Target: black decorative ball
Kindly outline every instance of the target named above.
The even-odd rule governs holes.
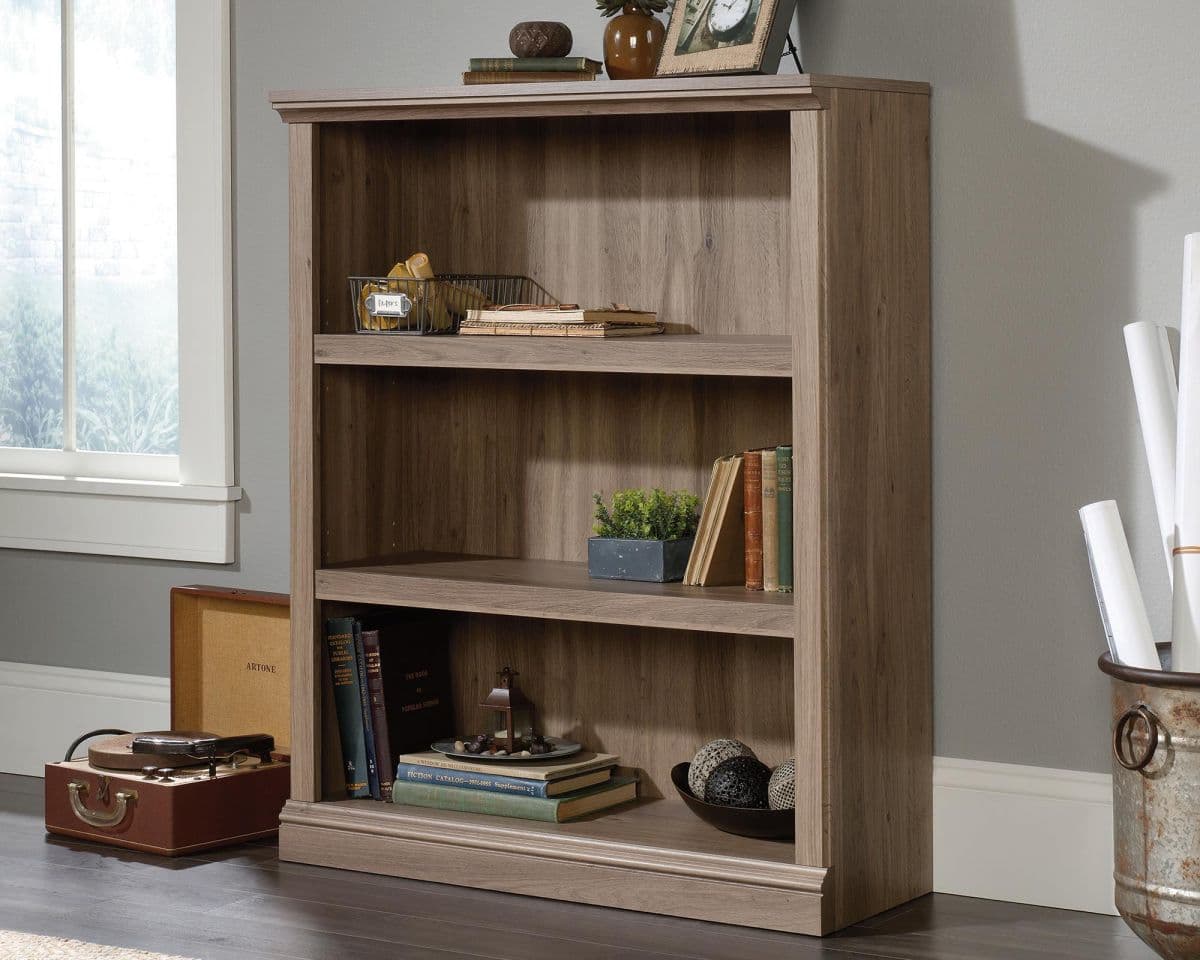
[[[734,807],[753,808],[768,808],[768,787],[771,775],[770,768],[754,757],[742,755],[730,758],[719,764],[708,778],[705,788],[704,800],[709,803]]]

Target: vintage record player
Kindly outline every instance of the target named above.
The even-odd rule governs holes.
[[[72,757],[45,766],[45,815],[47,832],[160,854],[174,856],[274,835],[278,830],[278,814],[289,793],[290,703],[289,598],[285,595],[205,587],[178,587],[171,592],[171,730],[147,733],[106,732],[88,741],[87,758]]]

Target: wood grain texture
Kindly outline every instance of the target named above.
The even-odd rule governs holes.
[[[648,583],[590,579],[585,564],[556,561],[425,555],[400,559],[394,564],[317,570],[316,591],[318,599],[363,604],[377,604],[573,621],[790,638],[795,624],[791,594],[749,592],[741,587],[690,588],[677,583]]]
[[[532,116],[587,116],[820,109],[825,92],[834,89],[885,90],[928,97],[930,87],[924,83],[878,79],[804,75],[796,76],[737,76],[694,78],[665,78],[615,83],[542,83],[533,91],[528,84],[321,91],[272,91],[268,98],[285,122],[334,122],[433,119],[471,119]]]
[[[872,92],[834,90],[824,121],[822,163],[825,285],[823,317],[825,504],[822,551],[826,620],[825,652],[828,792],[835,929],[932,889],[931,485],[928,100]]]
[[[790,378],[792,374],[791,338],[776,336],[671,335],[630,340],[586,341],[528,337],[455,337],[369,336],[346,334],[316,336],[315,361],[320,364],[501,370],[539,370],[543,371]]]
[[[560,825],[550,834],[530,828],[535,824],[510,827],[495,824],[501,818],[425,816],[430,811],[346,802],[328,804],[288,804],[281,816],[281,855],[291,860],[355,870],[369,864],[372,872],[541,896],[802,933],[819,933],[824,872],[763,859],[757,850],[752,857],[726,856],[670,846],[687,835],[660,817],[654,821],[665,829],[643,846],[637,840],[588,836],[590,826],[608,823],[619,813],[587,824]],[[682,818],[675,826],[690,829]]]
[[[304,800],[319,799],[321,776],[319,614],[313,590],[313,571],[319,556],[320,494],[317,425],[319,367],[314,366],[312,348],[318,308],[318,241],[321,231],[319,192],[319,129],[309,124],[293,124],[289,129],[289,248],[291,542],[292,729],[292,797]]]
[[[326,566],[388,559],[418,551],[583,562],[592,529],[592,493],[633,487],[659,487],[703,492],[715,458],[750,447],[784,442],[790,432],[790,383],[785,380],[373,368],[321,366],[322,565]]]

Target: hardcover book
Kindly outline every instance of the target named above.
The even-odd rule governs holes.
[[[636,799],[638,779],[631,777],[614,777],[604,783],[557,798],[542,798],[494,793],[473,789],[396,781],[393,788],[393,802],[405,805],[548,822],[564,822]]]
[[[777,483],[779,592],[793,593],[793,468],[792,463],[793,451],[791,445],[782,445],[777,448]]]
[[[763,568],[763,587],[764,591],[777,592],[779,584],[779,544],[777,494],[777,455],[775,449],[766,449],[761,452],[762,474],[761,482],[763,535],[762,544]]]
[[[380,634],[379,629],[362,629],[361,639],[366,670],[367,689],[374,741],[381,801],[390,801],[393,776],[387,714],[381,667]]]
[[[604,64],[584,57],[545,58],[510,58],[471,58],[469,64],[470,72],[586,72],[594,74],[601,72]]]
[[[362,629],[359,621],[354,619],[352,630],[359,684],[358,688],[360,699],[360,719],[363,729],[369,793],[373,799],[380,800],[381,794],[371,709],[363,646],[361,635]]]
[[[399,763],[395,772],[395,780],[407,783],[430,784],[497,793],[518,795],[542,798],[555,797],[600,784],[610,779],[612,772],[612,767],[605,767],[554,780],[534,780],[508,776],[498,772],[477,772],[403,763]]]
[[[711,529],[715,524],[714,516],[717,511],[718,487],[723,476],[722,469],[725,458],[718,458],[713,464],[707,489],[703,500],[700,517],[693,545],[683,579],[684,585],[700,585],[699,575],[702,557],[709,539]]]
[[[758,449],[744,453],[744,578],[746,590],[763,590],[763,526],[762,503],[762,454]]]
[[[723,466],[723,482],[720,487],[717,519],[699,572],[699,586],[735,585],[743,582],[745,569],[745,545],[743,500],[744,472],[744,456],[739,454],[728,459]]]
[[[619,756],[585,751],[559,761],[531,763],[527,765],[507,762],[503,764],[503,775],[520,779],[552,781],[604,767],[611,767],[619,762]],[[499,772],[496,763],[465,760],[448,757],[434,751],[423,751],[400,755],[397,762],[428,767],[492,774]]]
[[[596,74],[589,71],[468,71],[463,73],[463,82],[467,85],[506,84],[517,83],[552,82],[591,81],[597,80]]]
[[[635,325],[600,323],[585,324],[575,323],[501,323],[477,320],[463,320],[460,325],[459,334],[467,335],[504,336],[622,338],[661,334],[665,328],[661,325]]]
[[[326,640],[334,703],[336,709],[346,784],[347,795],[352,798],[366,798],[370,797],[358,670],[354,639],[355,620],[351,617],[326,620]]]
[[[563,325],[568,324],[591,325],[599,324],[614,325],[653,326],[657,325],[657,313],[615,308],[582,309],[574,306],[505,309],[480,308],[468,310],[467,321],[484,321],[499,325],[510,324],[524,326],[536,324]]]

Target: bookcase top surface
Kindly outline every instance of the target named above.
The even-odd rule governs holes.
[[[931,86],[922,82],[816,75],[752,76],[669,78],[614,82],[610,81],[407,88],[294,91],[271,91],[268,97],[284,122],[339,122],[354,121],[612,115],[652,113],[718,112],[821,109],[821,91],[835,88],[883,91],[929,96]]]

